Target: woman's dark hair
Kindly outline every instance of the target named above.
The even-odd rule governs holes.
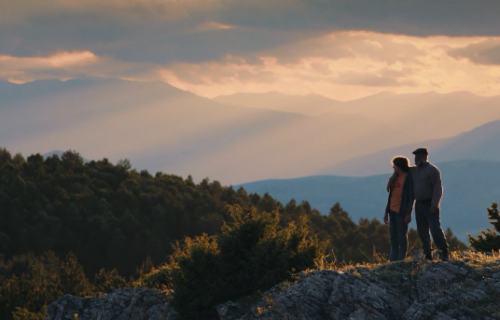
[[[407,157],[401,156],[397,156],[392,159],[392,164],[398,167],[404,171],[404,172],[408,172],[409,170],[409,160]]]

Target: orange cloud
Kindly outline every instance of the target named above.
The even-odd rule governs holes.
[[[17,57],[5,55],[0,55],[0,78],[6,79],[15,83],[21,83],[48,78],[64,80],[73,78],[90,77],[96,77],[117,78],[129,80],[146,81],[153,81],[159,79],[155,69],[154,65],[146,63],[131,63],[118,61],[110,58],[100,57],[89,51],[77,51],[75,52],[59,52],[49,56],[43,57]]]
[[[397,93],[470,91],[480,95],[496,95],[500,90],[500,64],[494,64],[497,58],[495,49],[499,39],[495,37],[417,37],[361,31],[345,31],[332,33],[292,44],[277,47],[253,55],[229,56],[217,61],[203,61],[198,63],[180,62],[167,65],[162,65],[145,62],[126,62],[103,56],[99,56],[89,51],[60,52],[44,57],[28,57],[0,56],[0,78],[18,83],[49,78],[65,79],[85,77],[102,77],[141,81],[164,81],[176,87],[207,97],[212,97],[240,92],[262,92],[275,91],[291,94],[319,94],[339,100],[351,100],[384,91],[391,91]],[[212,23],[209,28],[223,29],[229,26]],[[482,56],[474,55],[478,51]]]
[[[341,100],[355,99],[382,91],[392,91],[398,93],[423,92],[432,90],[444,93],[455,91],[469,91],[482,95],[496,95],[500,90],[500,65],[480,65],[469,59],[456,59],[456,50],[492,39],[487,37],[414,37],[405,35],[385,34],[362,31],[345,31],[331,33],[320,37],[262,52],[254,60],[250,61],[244,57],[227,56],[223,61],[215,61],[196,63],[179,63],[171,65],[161,71],[164,81],[182,89],[194,92],[202,96],[211,97],[238,92],[261,92],[276,91],[293,94],[306,94],[315,93]]]
[[[65,52],[57,53],[48,57],[16,57],[4,55],[0,55],[0,62],[3,68],[17,69],[20,68],[32,69],[53,67],[56,68],[62,68],[92,64],[97,60],[97,56],[87,50],[82,52]]]
[[[199,30],[201,31],[216,30],[221,30],[232,29],[235,27],[230,25],[219,23],[220,22],[215,22],[211,21],[213,22],[208,22],[199,26]]]

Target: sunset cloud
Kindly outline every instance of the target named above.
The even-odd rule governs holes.
[[[47,56],[56,51],[90,51],[100,56],[108,56],[118,60],[164,64],[179,62],[197,63],[203,61],[220,60],[228,55],[243,56],[249,61],[254,54],[289,45],[293,49],[295,43],[345,30],[364,30],[387,34],[394,33],[425,37],[438,35],[459,36],[491,36],[500,35],[500,2],[492,0],[445,0],[441,1],[425,0],[418,1],[326,0],[112,0],[105,1],[91,0],[0,0],[0,54],[15,56]],[[294,53],[290,51],[290,56],[280,55],[284,59],[294,59]],[[316,47],[319,55],[322,48]]]
[[[250,92],[278,91],[293,94],[316,93],[342,100],[357,98],[382,91],[407,92],[469,90],[477,94],[492,95],[498,92],[500,57],[500,2],[489,0],[420,1],[322,0],[89,0],[85,1],[65,0],[0,0],[0,77],[16,83],[48,78],[65,79],[87,77],[115,78],[142,81],[165,81],[177,87],[209,97],[243,91]]]
[[[62,79],[94,77],[105,78],[115,78],[139,81],[164,81],[176,87],[207,97],[244,92],[261,92],[276,91],[291,94],[319,94],[341,100],[355,99],[383,91],[402,93],[434,91],[445,93],[455,91],[469,91],[481,95],[497,95],[500,90],[500,64],[496,64],[496,51],[499,37],[449,37],[445,36],[421,37],[360,31],[341,31],[276,47],[250,55],[228,55],[218,60],[194,62],[177,62],[166,64],[126,61],[104,56],[88,51],[58,52],[45,56],[28,57],[0,56],[0,77],[16,83],[52,78]]]
[[[81,51],[79,52],[60,52],[44,57],[17,57],[4,55],[0,55],[0,79],[4,79],[16,83],[22,83],[35,80],[46,79],[56,79],[65,80],[75,78],[91,77],[114,78],[142,81],[154,81],[159,79],[151,64],[145,63],[141,64],[117,61],[109,58],[100,57],[89,51]]]
[[[161,71],[164,80],[177,87],[210,97],[238,92],[261,92],[276,91],[293,94],[306,94],[315,93],[342,100],[354,99],[382,91],[391,91],[399,93],[434,91],[442,92],[461,91],[469,91],[482,95],[497,95],[500,90],[500,66],[487,66],[476,63],[473,59],[457,59],[457,53],[474,46],[497,41],[483,37],[450,37],[440,36],[424,38],[400,35],[349,31],[351,32],[337,32],[295,44],[276,48],[256,55],[254,59],[248,61],[243,57],[228,56],[224,60],[199,63],[183,63],[173,64]]]

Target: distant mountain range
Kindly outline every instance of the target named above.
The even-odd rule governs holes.
[[[376,124],[382,124],[393,129],[394,135],[411,132],[417,140],[415,142],[433,139],[450,137],[472,129],[483,124],[500,118],[500,96],[486,97],[473,94],[469,92],[454,92],[446,94],[442,94],[435,92],[404,94],[396,94],[388,92],[383,92],[360,99],[343,102],[330,99],[317,95],[295,96],[272,92],[268,93],[239,93],[232,95],[216,97],[214,101],[230,105],[261,108],[312,115],[341,114],[361,115],[370,119]]]
[[[36,81],[19,85],[0,81],[0,146],[25,154],[44,153],[53,150],[77,150],[90,159],[99,159],[105,156],[114,162],[127,157],[134,167],[154,172],[162,171],[185,176],[191,174],[196,181],[208,177],[228,185],[271,178],[288,178],[334,172],[346,175],[336,165],[388,149],[429,140],[445,139],[500,118],[499,97],[482,97],[462,92],[443,94],[432,93],[399,95],[383,93],[353,101],[341,102],[316,95],[300,96],[285,95],[278,93],[256,94],[241,94],[213,99],[204,98],[160,82],[149,83],[104,79],[66,80],[65,82],[50,80]],[[386,158],[373,166],[389,166]]]
[[[324,174],[332,174],[350,176],[364,176],[376,174],[392,172],[392,168],[390,161],[394,155],[405,155],[411,159],[413,158],[412,151],[419,147],[427,147],[430,153],[429,157],[432,162],[437,163],[449,161],[466,159],[471,160],[481,160],[500,161],[500,121],[497,120],[483,125],[472,130],[451,138],[426,141],[384,150],[374,153],[351,159],[347,161],[336,164],[329,168],[324,169],[317,173]]]
[[[77,150],[91,159],[99,159],[106,156],[113,161],[128,157],[134,167],[169,172],[186,176],[191,173],[197,180],[209,176],[225,180],[229,177],[237,177],[242,170],[238,167],[231,168],[228,164],[237,160],[243,160],[247,156],[240,153],[234,156],[230,151],[246,141],[245,149],[249,149],[248,144],[282,128],[292,128],[298,122],[308,120],[307,116],[259,109],[228,107],[159,82],[147,83],[113,80],[71,80],[63,82],[55,80],[45,80],[18,85],[0,81],[0,93],[5,94],[0,101],[0,145],[12,151],[28,154],[53,150]],[[266,148],[264,143],[257,143],[251,152],[257,155],[256,148]],[[249,178],[243,175],[238,181],[244,181]],[[224,157],[220,160],[216,159],[220,154]]]
[[[259,108],[286,112],[297,113],[311,116],[329,113],[343,112],[345,108],[343,102],[338,101],[324,97],[324,96],[312,94],[303,96],[289,95],[276,92],[270,92],[261,94],[251,93],[239,93],[230,95],[218,96],[212,100],[225,105],[242,107]]]
[[[314,207],[324,214],[328,214],[329,210],[335,202],[339,202],[355,221],[361,217],[370,219],[375,218],[381,220],[387,200],[387,193],[385,189],[389,174],[364,177],[348,177],[325,175],[291,179],[257,181],[235,186],[237,189],[240,185],[248,192],[262,194],[267,192],[284,204],[294,198],[297,202],[307,200]],[[493,202],[500,202],[500,162],[477,160],[464,160],[442,163],[438,166],[442,173],[444,189],[444,194],[442,202],[442,227],[450,227],[462,240],[466,239],[466,233],[475,234],[480,230],[491,226],[487,220],[486,207]],[[415,227],[414,220],[410,225]]]
[[[374,125],[371,119],[357,115],[332,115],[321,117],[312,117],[299,114],[254,108],[227,106],[159,82],[147,83],[113,80],[60,80],[46,80],[18,85],[0,81],[0,92],[5,94],[5,100],[0,100],[0,144],[13,152],[28,154],[39,152],[43,153],[53,150],[77,150],[91,159],[98,159],[106,155],[112,162],[128,157],[134,167],[147,169],[153,172],[162,171],[186,176],[190,174],[197,180],[207,177],[216,178],[226,184],[244,182],[254,178],[283,177],[312,174],[316,169],[362,154],[367,151],[375,152],[386,146],[392,132],[382,125]],[[391,141],[394,146],[413,139],[403,134]],[[344,136],[350,136],[348,144]]]

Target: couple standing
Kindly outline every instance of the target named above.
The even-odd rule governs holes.
[[[408,158],[400,156],[395,157],[392,161],[394,173],[389,180],[387,187],[389,196],[384,218],[386,224],[390,222],[390,228],[391,246],[390,261],[404,260],[408,249],[407,233],[413,207],[415,201],[415,214],[418,234],[422,242],[424,252],[426,260],[432,260],[431,233],[436,245],[442,252],[442,261],[449,261],[449,247],[440,223],[440,203],[442,195],[442,188],[441,175],[439,169],[428,161],[428,152],[426,148],[419,148],[413,152],[415,156],[415,166],[410,166]]]

